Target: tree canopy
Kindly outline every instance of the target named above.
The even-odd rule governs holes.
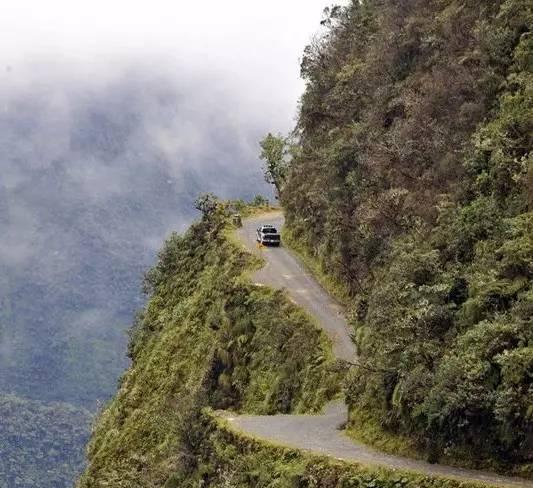
[[[533,111],[531,53],[531,4],[523,0],[475,1],[363,0],[325,11],[324,30],[305,50],[300,69],[306,85],[294,134],[299,146],[286,171],[281,196],[291,234],[328,274],[349,287],[360,362],[348,381],[348,400],[353,411],[366,410],[386,431],[411,437],[435,457],[475,450],[475,457],[495,460],[505,466],[530,463],[533,450],[533,227],[531,146]]]

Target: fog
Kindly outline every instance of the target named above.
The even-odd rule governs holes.
[[[165,238],[172,230],[183,231],[195,215],[192,203],[199,193],[211,191],[224,198],[252,198],[256,193],[270,194],[257,161],[257,142],[268,126],[236,109],[238,102],[233,93],[220,87],[212,91],[193,75],[145,74],[140,66],[125,70],[105,84],[58,82],[0,90],[6,102],[0,117],[1,178],[0,183],[0,270],[4,276],[1,339],[4,345],[0,359],[0,389],[38,399],[73,402],[89,406],[99,397],[111,394],[118,371],[124,367],[124,329],[139,306],[142,272],[149,266]],[[113,368],[93,380],[94,370],[108,357],[114,358]],[[93,346],[75,327],[98,339]],[[107,317],[105,321],[94,320],[95,316]],[[39,375],[34,374],[38,363]]]
[[[16,2],[3,2],[0,23],[0,52],[10,76],[20,73],[19,79],[26,76],[28,60],[34,62],[30,71],[44,73],[64,69],[72,76],[76,73],[84,79],[105,79],[124,66],[141,63],[146,71],[165,69],[179,74],[195,73],[212,87],[222,84],[231,88],[239,97],[242,108],[251,111],[267,111],[263,118],[285,127],[289,126],[302,85],[299,79],[298,59],[304,47],[318,28],[323,8],[330,3],[324,0],[258,1],[231,0],[226,2],[215,1],[193,2],[158,0],[151,1],[95,0],[91,2],[59,0],[40,2],[33,0],[23,0]]]
[[[305,45],[317,31],[322,11],[328,2],[321,0],[282,2],[207,1],[203,2],[99,0],[90,2],[57,0],[45,2],[23,0],[2,5],[0,21],[0,54],[4,62],[0,74],[0,117],[4,131],[0,134],[1,164],[0,189],[4,192],[16,188],[28,179],[29,171],[43,169],[60,160],[77,161],[68,167],[69,191],[92,202],[102,201],[131,189],[140,168],[155,167],[169,176],[168,184],[178,193],[190,187],[183,172],[204,176],[216,166],[217,175],[229,166],[241,166],[237,174],[255,190],[269,191],[257,184],[259,169],[257,140],[268,130],[285,132],[292,126],[298,98],[303,86],[299,76],[299,57]],[[4,265],[17,266],[34,254],[39,236],[36,231],[35,215],[26,200],[10,204],[11,225],[0,238],[0,260]],[[90,112],[105,139],[106,122],[111,133],[120,125],[122,135],[133,122],[135,131],[109,145],[102,140],[83,142],[83,132],[96,131],[84,117]],[[227,179],[217,177],[216,181],[206,181],[200,191],[212,190],[229,197]],[[149,236],[146,241],[157,247],[161,236]],[[76,144],[94,144],[91,151],[80,151]],[[105,99],[105,115],[101,121],[103,107],[94,107]],[[183,228],[180,218],[167,224]]]
[[[192,204],[199,193],[213,192],[224,198],[250,198],[260,193],[271,197],[271,190],[262,179],[258,142],[268,131],[285,132],[292,127],[303,83],[299,78],[299,56],[318,28],[326,1],[256,2],[106,1],[23,1],[3,3],[0,18],[0,281],[0,396],[6,393],[45,403],[59,401],[92,410],[115,392],[117,379],[126,366],[127,329],[144,298],[140,293],[143,272],[154,262],[158,250],[171,231],[183,232],[196,215]],[[83,449],[81,445],[70,461],[77,466]]]

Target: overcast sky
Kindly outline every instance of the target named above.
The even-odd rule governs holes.
[[[183,2],[179,0],[0,0],[0,289],[13,303],[13,310],[28,310],[24,315],[10,318],[9,336],[0,334],[0,389],[47,400],[79,401],[79,384],[86,384],[71,363],[81,364],[88,379],[108,363],[90,349],[93,343],[105,357],[123,350],[124,340],[108,341],[108,334],[121,332],[137,307],[141,274],[171,230],[183,231],[195,215],[193,203],[198,194],[211,191],[223,198],[252,198],[257,194],[273,196],[262,175],[259,141],[268,131],[285,132],[293,128],[296,106],[304,84],[299,78],[299,60],[306,45],[318,31],[323,9],[331,0],[215,0]],[[110,393],[123,364],[116,364],[98,393]],[[46,369],[50,382],[32,374],[36,366],[53,358],[56,369]],[[66,337],[74,337],[69,354],[59,357],[55,348]],[[95,400],[98,392],[87,393],[86,401]],[[56,385],[43,392],[41,384]]]
[[[304,47],[318,30],[323,9],[332,2],[325,0],[227,0],[186,1],[178,0],[19,0],[0,2],[0,50],[5,66],[1,77],[8,83],[10,79],[19,82],[32,72],[67,72],[69,76],[93,77],[98,80],[113,76],[122,64],[139,63],[157,70],[166,69],[199,74],[208,73],[209,83],[233,86],[242,95],[242,105],[266,111],[265,116],[276,118],[272,121],[281,131],[291,127],[297,99],[303,87],[299,77],[299,60]]]

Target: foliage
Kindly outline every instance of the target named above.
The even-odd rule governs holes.
[[[285,181],[289,164],[288,157],[289,153],[288,144],[288,140],[281,135],[275,136],[270,133],[260,142],[261,150],[260,158],[265,161],[264,174],[267,182],[273,184],[276,189],[278,195],[280,195]]]
[[[533,428],[532,394],[533,246],[531,195],[531,7],[528,1],[414,0],[354,0],[345,7],[333,7],[325,12],[324,32],[305,50],[300,70],[307,83],[294,133],[288,138],[269,134],[262,143],[267,179],[275,185],[285,208],[291,238],[333,283],[346,283],[359,358],[348,377],[346,395],[352,417],[364,411],[373,427],[385,429],[388,439],[407,439],[433,462],[440,458],[531,475]],[[123,378],[118,395],[103,413],[89,448],[89,467],[79,483],[80,488],[98,487],[257,486],[456,486],[460,482],[369,470],[247,440],[198,414],[203,406],[261,413],[313,411],[337,393],[338,379],[321,335],[280,293],[251,286],[240,274],[254,262],[225,238],[224,221],[229,209],[209,197],[198,202],[204,217],[182,237],[171,236],[145,283],[152,297],[132,329],[129,350],[134,365]]]
[[[145,287],[152,295],[131,331],[129,351],[133,364],[122,380],[118,394],[101,415],[88,450],[89,466],[79,483],[80,488],[107,486],[142,487],[163,486],[178,466],[188,466],[193,469],[196,461],[192,450],[203,438],[203,430],[197,425],[200,409],[204,406],[267,414],[281,412],[301,412],[316,411],[338,393],[340,375],[322,333],[281,292],[251,285],[242,274],[254,265],[256,260],[226,238],[225,213],[211,212],[190,228],[184,236],[172,235],[161,251],[157,264],[147,275]]]
[[[200,419],[200,425],[204,435],[195,452],[198,458],[198,466],[193,470],[188,470],[181,467],[166,480],[165,488],[191,488],[199,486],[210,487],[246,488],[251,486],[259,488],[433,488],[483,488],[486,484],[434,477],[400,470],[366,466],[362,464],[343,462],[256,440],[233,430],[210,412],[205,412]]]
[[[72,78],[66,70],[28,70],[23,78],[1,84],[5,110],[0,110],[0,293],[0,391],[47,404],[61,401],[96,413],[99,402],[106,402],[116,391],[118,378],[128,366],[126,355],[128,326],[135,310],[144,303],[139,284],[141,275],[155,260],[156,248],[172,228],[185,229],[196,215],[192,204],[198,192],[223,189],[225,197],[238,196],[248,199],[266,188],[259,168],[251,168],[248,137],[243,137],[242,124],[235,124],[231,101],[220,100],[214,113],[204,110],[206,90],[202,95],[202,84],[189,85],[181,75],[169,77],[139,63],[133,76],[126,76],[117,65],[110,73],[109,83],[99,83],[94,76]],[[27,467],[35,480],[35,466],[40,466],[43,479],[62,467],[39,462],[29,464],[29,454],[20,465],[11,465],[22,480],[21,466]],[[200,138],[185,137],[182,144],[176,144],[176,127],[185,122]],[[63,431],[53,431],[73,449],[70,458],[77,458],[84,445],[73,445],[63,436]],[[34,422],[25,415],[24,422],[36,428],[34,436],[40,435],[37,417]],[[246,133],[255,135],[255,124],[247,124]],[[175,164],[180,156],[187,160],[187,164]],[[198,104],[194,114],[188,113],[191,105]]]
[[[501,159],[491,174],[503,167],[513,168],[510,174],[500,180],[501,192],[518,177],[517,192],[524,196],[524,171],[530,131],[528,101],[531,97],[526,69],[529,39],[527,35],[530,7],[520,0],[490,3],[447,1],[430,3],[417,0],[400,2],[367,0],[328,12],[327,31],[306,49],[302,62],[302,73],[307,83],[294,136],[300,141],[289,168],[283,199],[289,227],[330,270],[352,284],[354,294],[359,291],[357,285],[371,274],[370,268],[388,254],[391,239],[408,230],[419,219],[431,224],[437,216],[436,208],[443,194],[457,195],[459,185],[470,168],[463,161],[469,156],[472,133],[482,120],[496,111],[498,96],[507,115],[488,125],[483,139],[486,152],[492,143],[488,132],[506,141],[512,133],[513,143],[501,153],[493,151],[493,160]],[[480,150],[478,166],[485,154]],[[507,95],[497,90],[508,87]]]
[[[272,206],[268,198],[261,195],[257,195],[250,201],[246,201],[241,199],[237,200],[233,200],[226,202],[226,209],[229,215],[237,213],[242,217],[247,217],[271,211],[276,208]]]
[[[296,254],[306,267],[314,276],[321,285],[334,297],[341,303],[348,306],[350,302],[350,291],[346,283],[340,280],[337,276],[333,275],[324,267],[324,263],[316,259],[309,251],[309,247],[304,244],[293,236],[292,229],[285,226],[283,229],[283,244],[288,247]]]
[[[206,193],[208,194],[203,194],[198,197],[195,202],[195,208],[201,212],[203,220],[214,220],[217,218],[217,214],[224,213],[224,205],[215,195],[211,193]]]
[[[45,404],[9,395],[0,395],[0,488],[7,488],[66,488],[72,486],[72,482],[83,466],[83,445],[87,440],[91,416],[88,411],[65,404]]]
[[[533,231],[531,135],[533,115],[531,48],[532,5],[522,0],[491,2],[406,0],[401,2],[368,0],[326,10],[323,31],[305,51],[300,70],[307,83],[293,137],[298,141],[281,195],[292,244],[315,263],[312,267],[330,275],[322,281],[347,285],[360,359],[349,375],[347,398],[353,413],[365,411],[389,436],[409,439],[432,461],[440,458],[531,475],[533,431],[532,307]]]

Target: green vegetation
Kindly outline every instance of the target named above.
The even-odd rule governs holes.
[[[530,1],[510,0],[491,2],[406,0],[402,2],[368,0],[326,10],[323,33],[305,50],[301,72],[307,83],[296,128],[290,141],[280,138],[278,142],[291,146],[292,157],[281,192],[292,244],[313,263],[310,267],[330,274],[329,282],[347,284],[360,359],[349,375],[346,398],[352,411],[351,424],[358,437],[389,439],[377,444],[405,450],[416,446],[431,460],[455,460],[473,466],[485,466],[531,476],[533,469],[533,201],[531,142],[533,111],[533,84],[530,29],[533,16]],[[368,421],[363,426],[355,417],[364,411]]]
[[[389,451],[529,476],[533,475],[533,167],[531,154],[533,107],[531,4],[525,0],[474,1],[470,0],[354,0],[346,6],[326,9],[322,32],[305,51],[301,68],[307,83],[295,131],[288,137],[268,135],[261,143],[266,179],[273,183],[286,213],[287,241],[328,288],[349,305],[359,357],[346,376],[337,366],[321,333],[282,293],[252,286],[245,276],[259,263],[228,238],[227,216],[237,211],[245,215],[270,209],[260,198],[252,212],[241,202],[228,207],[209,194],[196,202],[204,217],[182,237],[171,236],[145,282],[151,298],[131,331],[130,356],[134,363],[122,380],[119,393],[102,414],[89,448],[89,465],[78,488],[223,486],[306,487],[467,487],[471,484],[336,462],[260,442],[232,431],[203,407],[258,413],[317,411],[337,393],[343,377],[352,435]]]
[[[257,195],[249,202],[242,200],[233,200],[225,203],[226,207],[226,212],[231,213],[236,213],[240,214],[242,218],[269,212],[278,209],[266,198],[261,195]]]
[[[204,406],[265,414],[281,412],[311,412],[320,410],[323,404],[338,394],[341,373],[320,330],[280,292],[254,286],[246,280],[243,273],[257,264],[254,258],[226,238],[228,209],[211,196],[205,196],[196,202],[203,213],[203,219],[192,226],[184,236],[173,235],[166,243],[154,268],[147,274],[145,286],[150,298],[131,331],[129,351],[133,364],[122,380],[118,394],[101,415],[88,449],[89,466],[79,483],[80,488],[107,486],[134,488],[139,487],[172,486],[173,472],[192,472],[198,468],[194,449],[204,436],[199,424],[199,413]]]
[[[101,403],[109,400],[117,390],[117,380],[130,364],[126,357],[128,327],[136,310],[144,303],[140,287],[140,276],[154,263],[157,247],[171,227],[183,229],[197,216],[192,204],[198,193],[208,188],[224,187],[224,194],[249,199],[266,187],[259,170],[250,168],[249,140],[255,136],[262,114],[256,113],[257,122],[244,128],[236,124],[235,102],[218,100],[216,113],[209,112],[203,98],[212,88],[203,89],[203,83],[188,83],[182,73],[170,74],[166,67],[146,64],[142,56],[135,60],[135,76],[126,76],[121,62],[109,71],[109,83],[100,84],[94,76],[73,77],[73,65],[64,70],[57,65],[44,73],[29,66],[21,78],[10,77],[11,83],[1,83],[3,107],[0,118],[0,395],[11,394],[46,405],[61,402],[96,413]],[[51,473],[83,455],[85,437],[78,437],[79,441],[61,460],[50,457],[50,464],[31,461],[31,456],[20,455],[22,464],[13,464],[16,475],[24,480],[23,464],[29,469],[28,479],[37,479],[36,466],[41,466],[41,483],[29,484],[34,488],[42,488]],[[188,137],[173,152],[161,151],[162,140],[153,136],[154,127],[169,134],[184,120],[200,139]],[[19,452],[15,436],[0,438],[4,452]],[[52,488],[71,488],[79,473],[72,470],[71,478],[55,482]],[[35,426],[35,435],[54,441],[41,432],[38,421],[24,416],[20,424]],[[75,424],[56,432],[60,441],[66,432],[78,430]],[[187,164],[175,165],[176,157],[183,157]],[[62,109],[50,102],[61,98]],[[191,102],[199,108],[190,113]]]
[[[0,488],[55,488],[69,485],[83,467],[83,446],[87,440],[91,416],[88,411],[65,404],[48,404],[24,399],[11,395],[0,395]]]
[[[345,305],[349,305],[351,297],[349,288],[346,282],[341,281],[338,277],[332,274],[324,267],[324,263],[316,258],[302,242],[295,238],[290,227],[285,226],[283,229],[283,244],[290,248],[296,254],[306,267],[326,290],[341,303]]]
[[[384,429],[372,413],[360,407],[352,407],[350,414],[350,424],[346,434],[355,441],[371,446],[383,452],[394,454],[413,459],[424,459],[426,455],[419,447],[414,439],[406,435],[402,435]],[[453,459],[447,459],[447,464],[454,464]],[[457,464],[466,464],[463,459],[463,463]]]
[[[244,488],[250,487],[259,488],[362,488],[478,488],[489,486],[483,483],[469,482],[422,475],[409,472],[366,466],[362,464],[343,462],[272,444],[246,436],[234,430],[210,412],[204,412],[199,421],[199,427],[203,433],[201,440],[194,446],[197,466],[193,472],[177,470],[167,481],[164,488],[191,488],[201,486]]]
[[[265,162],[264,167],[264,172],[265,180],[274,186],[278,195],[279,195],[283,186],[284,186],[289,166],[288,163],[290,155],[290,147],[287,139],[282,136],[274,136],[270,133],[260,142],[261,150],[260,158]]]

